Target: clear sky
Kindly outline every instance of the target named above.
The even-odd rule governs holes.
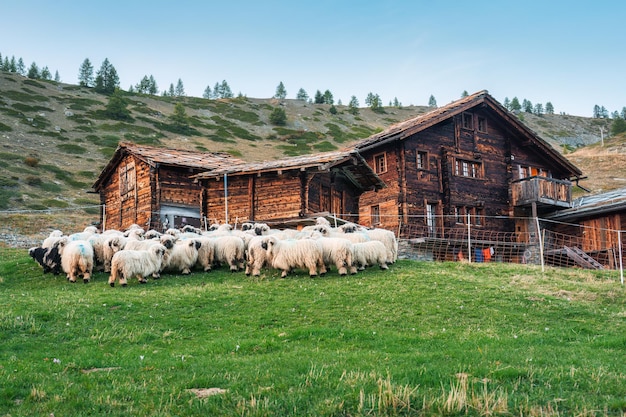
[[[626,1],[497,0],[397,1],[308,0],[148,1],[0,0],[0,55],[23,59],[27,69],[34,61],[40,69],[47,65],[53,76],[58,71],[62,82],[77,84],[80,64],[88,57],[97,72],[106,57],[116,69],[124,90],[152,74],[161,92],[181,79],[187,95],[201,97],[205,88],[225,79],[236,96],[240,92],[250,98],[268,98],[274,95],[281,80],[292,99],[301,87],[313,98],[317,90],[329,90],[346,105],[354,94],[362,107],[369,91],[380,96],[385,106],[396,97],[404,105],[426,105],[432,94],[441,106],[461,97],[462,92],[488,91],[502,103],[506,97],[530,100],[533,104],[551,102],[556,112],[591,117],[594,105],[604,106],[611,113],[626,106]]]

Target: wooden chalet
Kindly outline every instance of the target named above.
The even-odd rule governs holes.
[[[159,230],[189,224],[200,227],[200,186],[190,178],[200,172],[244,162],[226,154],[218,153],[204,153],[162,148],[124,143],[120,143],[114,154],[93,185],[94,190],[100,194],[102,230],[113,229],[123,230],[135,223],[147,229],[153,228]]]
[[[530,224],[512,221],[489,224],[490,216],[504,216],[508,218],[536,216],[571,207],[571,184],[582,177],[581,171],[507,110],[485,91],[481,91],[424,114],[397,124],[356,144],[355,148],[388,187],[378,192],[363,192],[359,202],[359,223],[368,226],[380,226],[394,230],[405,224],[423,224],[427,229],[428,236],[444,238],[455,229],[463,228],[468,220],[478,226],[512,232],[526,231]]]
[[[194,176],[202,188],[201,215],[211,222],[228,223],[255,221],[262,221],[277,227],[291,220],[311,217],[319,213],[326,212],[351,221],[357,222],[359,197],[363,192],[370,191],[374,193],[385,185],[360,155],[353,150],[313,154],[265,162],[256,162],[223,166]]]

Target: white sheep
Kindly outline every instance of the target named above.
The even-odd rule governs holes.
[[[339,275],[343,276],[347,275],[349,269],[350,274],[356,274],[357,270],[353,265],[352,252],[352,242],[347,239],[336,237],[320,237],[316,239],[312,238],[318,243],[321,251],[325,266],[328,268],[332,265],[335,265],[338,271]]]
[[[215,238],[212,238],[204,236],[200,236],[193,239],[201,244],[198,250],[198,255],[196,265],[202,268],[206,272],[211,270],[214,262]]]
[[[246,275],[259,276],[261,268],[268,265],[267,251],[262,246],[265,240],[265,236],[255,236],[249,241],[246,252],[246,262],[245,273]]]
[[[42,243],[41,247],[44,248],[50,248],[63,236],[63,232],[59,230],[53,230],[49,235]]]
[[[173,272],[179,272],[186,275],[191,273],[191,270],[195,265],[198,259],[198,250],[202,244],[194,239],[184,239],[176,241],[171,250],[170,255],[167,260],[162,266],[162,270],[167,270]]]
[[[124,249],[126,244],[129,240],[126,236],[113,234],[108,236],[103,243],[103,268],[104,272],[111,272],[111,262],[114,255],[117,252]]]
[[[378,228],[373,229],[369,229],[364,232],[372,240],[377,240],[381,242],[385,245],[387,257],[386,258],[386,263],[391,264],[397,261],[398,253],[398,243],[396,238],[394,232],[386,229]]]
[[[311,239],[295,240],[297,239],[280,240],[273,236],[269,236],[264,238],[262,246],[267,252],[267,257],[269,265],[274,268],[282,271],[281,276],[283,279],[292,269],[307,269],[311,277],[318,276],[318,270],[321,275],[326,273],[321,251],[317,243]]]
[[[166,249],[163,245],[157,244],[152,246],[147,250],[122,250],[114,254],[111,264],[111,273],[108,282],[111,287],[115,286],[115,281],[118,280],[122,286],[126,286],[128,278],[136,276],[140,283],[147,283],[146,277],[160,271],[162,262]]]
[[[61,268],[67,275],[68,280],[75,284],[77,277],[82,276],[84,283],[88,283],[92,274],[94,262],[94,253],[93,248],[89,242],[85,240],[71,240],[71,242],[68,237],[64,237],[56,243],[61,259]]]
[[[242,237],[230,235],[222,235],[213,238],[214,248],[214,263],[224,263],[229,265],[231,271],[234,272],[244,268],[245,254],[245,243]]]
[[[88,240],[88,238],[97,233],[98,233],[98,231],[97,227],[93,226],[87,226],[83,231],[78,233],[74,233],[68,236],[69,241],[80,240]]]
[[[353,253],[353,264],[358,267],[359,270],[364,270],[366,267],[378,264],[382,270],[388,270],[387,261],[387,249],[383,243],[377,240],[373,240],[367,242],[355,243],[352,245]]]

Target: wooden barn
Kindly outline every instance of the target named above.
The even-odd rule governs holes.
[[[359,196],[366,191],[374,192],[386,186],[360,155],[355,150],[347,150],[314,154],[265,162],[256,162],[224,166],[201,173],[195,176],[202,189],[201,213],[209,222],[228,223],[260,221],[279,227],[293,220],[313,217],[320,213],[328,213],[350,221],[358,222]]]
[[[123,230],[135,223],[147,229],[163,230],[167,228],[189,224],[200,227],[200,186],[190,178],[200,172],[244,162],[226,154],[216,153],[205,153],[161,148],[125,143],[121,143],[110,160],[93,185],[94,190],[99,193],[102,207],[101,218],[102,230],[113,229]]]
[[[355,148],[367,161],[388,187],[378,192],[363,192],[359,202],[359,222],[364,225],[400,230],[403,225],[422,225],[429,237],[445,238],[464,226],[469,221],[479,227],[510,232],[525,232],[533,224],[512,220],[517,217],[534,217],[570,207],[572,183],[582,178],[582,172],[499,103],[485,91],[481,91],[424,114],[397,124],[356,144]],[[495,215],[512,219],[508,221],[490,222]]]

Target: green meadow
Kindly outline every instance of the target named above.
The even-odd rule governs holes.
[[[597,272],[503,264],[481,264],[398,261],[387,272],[372,268],[353,276],[341,277],[334,272],[313,279],[301,270],[282,280],[277,272],[267,270],[259,279],[218,269],[208,273],[196,272],[188,276],[166,274],[143,285],[134,280],[126,287],[107,285],[108,274],[96,273],[89,284],[70,284],[63,276],[45,275],[24,249],[0,248],[0,416],[517,416],[622,416],[626,411],[626,294],[615,272]]]

